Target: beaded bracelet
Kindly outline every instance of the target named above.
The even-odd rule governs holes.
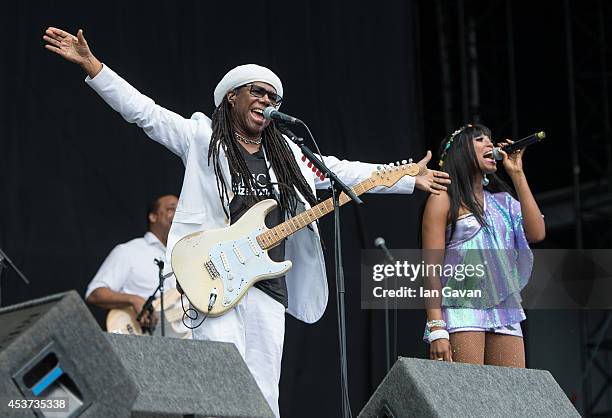
[[[432,321],[427,321],[426,324],[427,329],[432,329],[430,328],[437,327],[446,328],[447,325],[445,321],[443,320],[430,320]]]

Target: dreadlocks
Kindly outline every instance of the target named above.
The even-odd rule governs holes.
[[[228,191],[226,181],[222,174],[219,159],[219,154],[222,146],[228,161],[231,175],[232,191],[236,193],[240,185],[244,184],[246,191],[245,198],[249,207],[261,199],[256,193],[257,183],[249,171],[247,164],[238,147],[240,146],[234,138],[234,133],[231,108],[226,96],[222,102],[215,110],[212,116],[212,126],[213,130],[208,155],[208,163],[212,161],[217,180],[217,187],[226,216],[230,217],[224,203],[228,196]],[[298,199],[296,188],[312,207],[318,202],[310,187],[301,173],[292,151],[280,132],[272,122],[263,130],[262,143],[277,179],[280,193],[279,204],[281,212],[285,218],[295,216]]]

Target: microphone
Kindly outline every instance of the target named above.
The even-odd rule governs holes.
[[[297,124],[304,124],[301,120],[283,113],[279,111],[275,108],[271,106],[265,108],[263,114],[265,119],[271,120],[275,120],[288,123]]]
[[[395,262],[395,259],[387,247],[384,238],[380,237],[377,237],[374,241],[374,245],[378,248],[380,248],[384,253],[386,257],[391,263]]]
[[[495,160],[502,160],[503,156],[500,150],[502,150],[509,154],[514,151],[522,149],[528,146],[541,141],[546,137],[545,132],[541,131],[519,140],[511,144],[509,144],[503,147],[495,147],[492,152],[492,155]]]

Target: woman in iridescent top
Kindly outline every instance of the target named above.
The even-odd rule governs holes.
[[[422,226],[422,241],[427,263],[446,267],[443,273],[433,271],[427,279],[427,288],[439,291],[438,297],[428,298],[427,311],[426,338],[430,344],[430,359],[515,367],[525,367],[524,347],[520,322],[526,318],[520,304],[520,292],[529,279],[533,262],[529,244],[541,241],[545,236],[545,226],[543,217],[529,187],[522,165],[523,150],[508,154],[502,151],[504,168],[513,184],[518,200],[514,198],[509,187],[496,176],[497,163],[491,154],[494,146],[489,128],[475,124],[461,127],[442,141],[440,151],[440,168],[449,173],[452,182],[446,192],[430,195],[425,207]],[[472,276],[465,280],[465,274],[458,275],[460,264],[472,264]]]

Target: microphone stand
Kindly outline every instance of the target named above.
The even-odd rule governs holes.
[[[164,318],[165,320],[164,314],[165,316],[164,307],[164,282],[165,278],[163,274],[164,262],[160,259],[155,258],[154,261],[158,268],[158,275],[159,283],[158,288],[160,292],[160,312],[161,332],[161,336],[164,337],[165,335],[165,323]]]
[[[331,171],[318,156],[313,153],[303,142],[304,140],[296,135],[284,126],[280,129],[285,132],[289,138],[299,146],[303,153],[317,170],[330,180],[330,186],[334,208],[334,239],[335,269],[337,293],[337,309],[339,336],[340,366],[341,373],[340,378],[342,402],[342,416],[346,418],[351,417],[350,403],[348,387],[347,358],[345,314],[345,286],[342,256],[340,218],[339,207],[340,209],[340,196],[342,192],[349,196],[352,200],[358,204],[363,204],[362,200]],[[298,122],[305,127],[314,143],[316,143],[309,129],[302,121]]]
[[[334,208],[334,229],[335,269],[337,292],[337,305],[339,334],[341,377],[341,384],[343,417],[351,417],[348,393],[347,355],[346,340],[345,309],[345,285],[342,259],[339,205],[339,195],[336,183],[332,181],[331,189],[333,198]]]
[[[281,125],[281,130],[288,134],[288,137],[299,146],[304,156],[311,162],[313,166],[321,172],[321,174],[330,179],[331,188],[335,188],[343,192],[357,204],[362,204],[363,202],[354,192],[354,191],[338,178],[335,173],[328,168],[321,159],[308,148],[304,143],[303,138],[297,136],[287,128]],[[305,124],[301,123],[307,130],[313,140],[312,135]]]
[[[154,258],[154,262],[158,267],[158,273],[159,283],[157,287],[154,291],[149,297],[138,314],[136,319],[139,321],[147,310],[152,314],[153,310],[152,304],[158,291],[160,292],[160,312],[161,332],[161,336],[164,337],[165,335],[165,326],[164,322],[165,317],[164,306],[164,280],[168,277],[174,273],[170,273],[167,275],[163,275],[164,263],[161,259]],[[150,328],[149,334],[153,334],[155,328]]]
[[[387,374],[390,370],[391,364],[390,357],[391,357],[390,336],[389,304],[388,298],[385,298],[385,337],[386,359],[386,364]],[[382,250],[387,261],[391,263],[391,264],[395,263],[395,259],[386,246],[384,240],[381,236],[375,240],[374,245]],[[397,335],[397,308],[395,305],[394,310],[394,340]],[[395,345],[394,343],[393,357],[395,362],[396,354]],[[382,244],[378,241],[382,239]],[[397,276],[396,278],[396,286],[397,284]]]
[[[29,286],[30,282],[26,277],[15,265],[10,258],[6,255],[0,247],[0,306],[2,306],[1,299],[2,292],[1,289],[1,283],[2,273],[5,268],[7,268],[7,264],[11,267],[16,274]]]
[[[154,300],[158,289],[157,287],[153,294],[149,296],[147,300],[145,302],[141,310],[138,314],[135,321],[139,322],[143,315],[148,311],[151,315],[153,314],[153,310],[152,303]],[[152,335],[154,331],[153,327],[146,326],[148,327],[141,326],[142,331],[145,332],[149,333],[149,335]]]

